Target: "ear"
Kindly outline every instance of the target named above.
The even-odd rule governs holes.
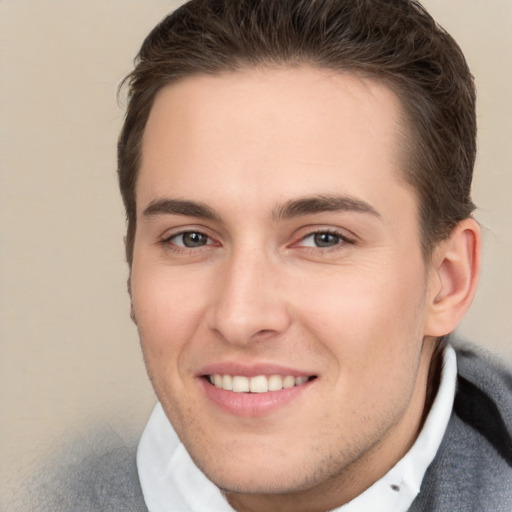
[[[131,301],[130,306],[130,318],[135,325],[137,325],[137,321],[134,309],[133,303]]]
[[[127,281],[127,289],[130,299],[130,317],[134,324],[137,325],[137,322],[133,303],[131,291],[131,273]]]
[[[479,226],[474,219],[470,218],[462,221],[454,228],[448,239],[440,242],[433,252],[430,266],[429,279],[428,307],[425,322],[424,335],[439,337],[452,332],[457,326],[470,306],[476,291],[480,270],[481,238]]]

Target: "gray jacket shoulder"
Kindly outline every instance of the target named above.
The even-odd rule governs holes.
[[[110,434],[102,434],[84,445],[79,440],[59,453],[54,455],[36,473],[24,492],[22,508],[16,507],[15,511],[60,512],[147,512],[136,468],[136,446],[127,446]]]
[[[409,512],[441,512],[455,510],[459,512],[512,512],[512,375],[503,365],[470,347],[457,349],[458,377],[457,388],[453,411],[445,436],[436,457],[425,475],[420,492]]]

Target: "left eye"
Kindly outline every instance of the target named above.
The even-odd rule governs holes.
[[[168,239],[168,241],[179,247],[194,248],[200,247],[204,246],[208,244],[210,240],[208,236],[199,232],[191,231],[177,234]]]
[[[316,232],[318,233],[313,233],[303,238],[301,245],[308,247],[329,248],[340,244],[345,241],[341,235],[333,233],[327,232]]]

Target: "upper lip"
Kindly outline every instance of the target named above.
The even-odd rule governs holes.
[[[310,377],[316,375],[315,372],[293,368],[278,364],[270,363],[250,363],[230,362],[226,361],[209,364],[200,369],[197,374],[200,377],[217,374],[226,375],[252,377],[262,375],[268,376],[273,375],[291,376],[296,377],[306,376]]]

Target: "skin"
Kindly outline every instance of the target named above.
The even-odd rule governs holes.
[[[306,67],[241,70],[216,76],[194,76],[173,84],[158,93],[144,133],[141,167],[136,189],[137,223],[131,279],[133,310],[150,379],[169,419],[197,465],[222,490],[234,508],[241,511],[324,511],[348,502],[385,474],[410,448],[420,428],[433,340],[446,326],[432,313],[446,277],[438,271],[440,258],[426,262],[422,255],[416,195],[401,177],[403,125],[399,100],[386,86],[372,80]],[[317,377],[296,399],[259,417],[240,417],[224,411],[206,397],[199,369],[216,362],[279,364]],[[346,200],[330,212],[324,201],[304,202],[286,209],[293,201],[326,197]],[[199,204],[204,208],[193,210],[175,200]],[[201,234],[198,246],[183,246],[196,238]]]

